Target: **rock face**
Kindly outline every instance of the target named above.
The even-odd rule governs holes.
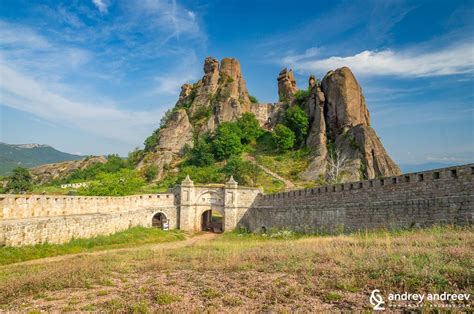
[[[66,176],[70,174],[75,170],[80,169],[84,169],[96,163],[106,163],[108,159],[103,156],[94,156],[92,157],[87,157],[83,159],[79,160],[62,162],[58,163],[47,164],[35,167],[30,169],[34,181],[39,184],[43,184],[51,181],[58,178]]]
[[[286,102],[291,103],[294,99],[294,94],[295,94],[297,90],[296,81],[294,77],[293,71],[286,68],[284,68],[279,74],[278,79],[277,77],[278,85],[278,90],[279,100],[283,102]]]
[[[346,131],[350,128],[359,124],[370,125],[370,119],[369,114],[362,91],[351,70],[347,66],[333,71],[328,72],[322,81],[321,86],[326,99],[326,115],[329,128],[333,137],[341,133]]]
[[[193,142],[193,128],[189,121],[188,115],[184,109],[177,109],[172,115],[167,124],[164,128],[160,130],[158,144],[158,149],[163,150],[170,151],[175,153],[179,153],[186,144],[192,146]]]
[[[311,123],[308,137],[306,141],[307,146],[313,150],[313,157],[308,168],[302,173],[301,177],[306,180],[316,179],[328,172],[328,168],[334,165],[330,161],[340,161],[342,181],[354,181],[401,174],[400,170],[387,153],[375,132],[370,126],[370,117],[361,88],[350,69],[344,67],[333,71],[328,72],[319,86],[312,76],[309,81],[310,95],[307,105]]]

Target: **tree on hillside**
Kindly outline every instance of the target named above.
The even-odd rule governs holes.
[[[275,143],[279,150],[283,152],[288,150],[292,148],[294,146],[295,142],[295,135],[293,131],[284,125],[282,124],[277,124],[272,135],[272,137]]]
[[[199,166],[207,166],[213,164],[215,161],[214,156],[212,152],[212,144],[207,142],[205,138],[201,137],[195,142],[194,147],[190,150],[189,155],[188,163],[192,165]]]
[[[248,161],[244,161],[239,156],[235,156],[229,159],[229,160],[222,170],[226,175],[228,177],[232,175],[236,181],[243,185],[252,186],[256,186],[258,177],[262,171],[258,166]]]
[[[144,185],[144,181],[135,170],[127,169],[122,169],[115,173],[108,173],[102,172],[97,175],[96,180],[86,187],[79,189],[79,195],[102,196],[120,196],[133,194],[139,191],[140,188]]]
[[[13,169],[12,174],[8,179],[8,181],[5,190],[10,193],[23,193],[31,190],[32,184],[32,177],[28,169],[20,166]]]
[[[307,114],[298,106],[293,106],[288,109],[285,113],[284,118],[284,124],[290,129],[294,132],[296,143],[295,141],[296,146],[301,146],[304,142],[306,136],[308,132],[309,124],[309,119]]]
[[[328,153],[328,159],[327,172],[326,174],[328,183],[333,184],[339,183],[342,181],[344,173],[344,169],[348,166],[349,158],[343,153],[339,150],[335,149],[331,149]]]
[[[260,136],[263,132],[258,121],[253,113],[245,113],[237,120],[237,124],[241,131],[242,135],[241,137],[243,144],[248,144],[250,143]]]
[[[234,155],[240,154],[243,150],[243,146],[241,142],[241,138],[242,134],[240,129],[236,123],[228,122],[224,122],[219,125],[216,131],[215,135],[212,142],[213,151],[216,159],[220,160],[224,160],[229,158]]]

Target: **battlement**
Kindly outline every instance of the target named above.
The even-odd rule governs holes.
[[[174,206],[174,194],[170,193],[162,193],[160,194],[138,195],[118,197],[100,196],[65,196],[43,195],[0,195],[0,220],[11,219],[21,219],[37,217],[48,217],[74,215],[102,213],[110,213],[159,206]]]
[[[270,204],[268,201],[304,197],[312,197],[316,195],[326,196],[329,194],[335,197],[341,193],[346,193],[356,194],[361,192],[384,193],[388,191],[399,190],[415,192],[429,187],[434,184],[436,185],[441,184],[446,185],[446,188],[453,187],[460,184],[462,185],[468,182],[471,182],[474,175],[474,164],[466,164],[468,165],[456,166],[406,174],[376,179],[345,183],[330,185],[319,187],[282,192],[271,194],[261,195],[259,199],[259,204]]]

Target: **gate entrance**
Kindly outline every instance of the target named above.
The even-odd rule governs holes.
[[[222,233],[223,231],[223,218],[222,214],[218,211],[214,210],[206,210],[201,216],[201,231],[208,231],[216,233]]]
[[[160,212],[158,213],[156,213],[152,218],[152,227],[163,229],[167,226],[168,222],[168,220],[164,214]]]

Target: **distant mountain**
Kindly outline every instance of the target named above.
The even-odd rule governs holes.
[[[449,163],[429,162],[431,163],[413,164],[399,164],[400,168],[403,173],[410,173],[417,172],[442,168],[458,165],[457,163]]]
[[[11,171],[11,170],[17,166],[21,166],[29,168],[44,164],[65,161],[82,159],[84,156],[70,154],[59,151],[48,145],[36,144],[8,144],[0,142],[0,175],[8,175]]]

